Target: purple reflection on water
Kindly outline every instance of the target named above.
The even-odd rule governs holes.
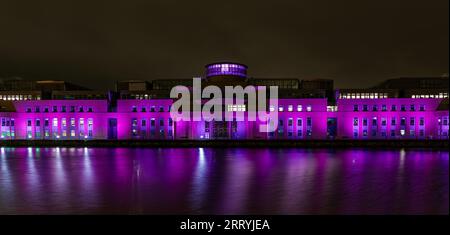
[[[449,151],[413,150],[375,150],[355,149],[341,150],[319,149],[256,149],[234,148],[225,149],[191,148],[134,149],[130,148],[4,148],[0,148],[0,214],[84,214],[88,213],[163,214],[448,214],[449,188]]]

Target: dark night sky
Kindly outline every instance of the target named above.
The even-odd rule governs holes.
[[[448,72],[449,50],[448,0],[417,1],[413,0],[344,1],[328,0],[291,1],[235,0],[220,1],[208,0],[135,0],[117,1],[13,0],[0,0],[0,77],[19,76],[28,79],[61,79],[100,89],[112,88],[115,80],[169,78],[185,78],[202,75],[204,64],[217,61],[230,60],[248,64],[250,76],[262,77],[333,78],[337,87],[367,87],[388,78],[402,76],[439,76]]]

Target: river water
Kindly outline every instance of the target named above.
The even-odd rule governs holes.
[[[241,148],[48,148],[12,148],[2,147],[0,154],[0,214],[449,214],[449,150],[393,149],[386,150],[350,149],[331,149],[265,148],[261,149]]]

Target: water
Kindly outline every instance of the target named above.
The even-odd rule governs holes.
[[[0,148],[0,214],[206,214],[449,214],[449,150],[440,151],[422,150],[372,150],[356,149],[342,150],[320,149],[256,149],[234,148],[225,149],[191,148],[135,149],[129,148]]]

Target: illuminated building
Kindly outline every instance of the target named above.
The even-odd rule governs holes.
[[[214,85],[221,87],[232,85],[279,86],[279,94],[278,107],[268,106],[269,111],[278,111],[278,129],[274,132],[260,132],[258,128],[259,121],[175,121],[171,119],[169,110],[174,100],[169,97],[170,89],[177,85],[192,86],[192,79],[187,79],[117,82],[115,93],[99,92],[79,88],[61,89],[34,88],[32,84],[30,90],[41,94],[41,98],[13,99],[0,99],[1,139],[46,139],[57,140],[80,139],[84,140],[99,139],[168,139],[342,139],[448,139],[449,116],[448,99],[448,78],[422,79],[412,79],[419,85],[410,85],[401,89],[402,82],[409,81],[404,79],[390,80],[377,87],[366,89],[342,89],[334,90],[332,80],[322,79],[300,81],[294,78],[271,79],[253,78],[247,76],[247,66],[235,63],[215,63],[206,66],[206,74],[202,82],[203,86]],[[223,107],[224,110],[248,113],[246,104]],[[51,82],[52,87],[63,86],[61,82]],[[40,85],[50,86],[44,82]]]

